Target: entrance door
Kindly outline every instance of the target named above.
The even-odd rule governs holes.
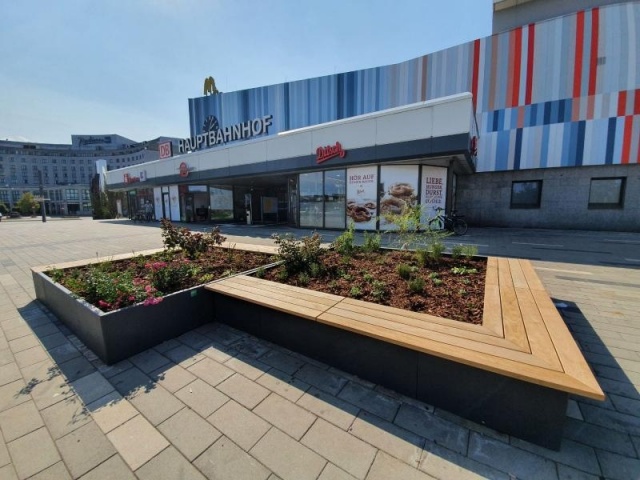
[[[289,178],[288,185],[288,195],[289,199],[288,206],[288,224],[294,227],[298,227],[298,177],[294,176]]]
[[[163,198],[162,213],[163,218],[170,218],[170,194],[167,192],[163,192],[162,197]]]

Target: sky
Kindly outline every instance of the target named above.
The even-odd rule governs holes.
[[[227,92],[402,62],[491,34],[492,0],[86,0],[0,0],[0,139],[46,143],[70,144],[72,134],[118,134],[138,142],[162,136],[184,138],[189,136],[188,99],[202,96],[205,77],[213,76],[220,91]]]

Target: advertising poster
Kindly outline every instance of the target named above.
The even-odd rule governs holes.
[[[389,216],[404,214],[408,208],[417,206],[418,192],[419,166],[382,166],[380,176],[380,230],[389,230],[397,228],[390,219]]]
[[[228,188],[220,188],[210,187],[209,191],[210,199],[210,216],[212,220],[227,220],[233,218],[233,193],[230,187]]]
[[[422,169],[422,213],[421,222],[426,225],[429,220],[437,216],[439,208],[445,209],[446,203],[447,173],[447,168],[443,167],[423,166]]]
[[[347,191],[346,212],[348,224],[354,223],[357,230],[375,230],[377,217],[377,189],[378,185],[377,172],[377,166],[365,167],[347,169]]]

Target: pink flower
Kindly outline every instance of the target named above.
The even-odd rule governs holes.
[[[162,297],[149,297],[144,301],[143,305],[146,306],[148,306],[155,305],[162,302]]]
[[[103,300],[99,300],[98,303],[98,305],[101,309],[108,308],[111,306],[110,303],[107,302]]]

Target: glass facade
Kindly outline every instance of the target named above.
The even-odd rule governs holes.
[[[300,227],[323,227],[324,206],[323,197],[323,172],[312,172],[314,173],[301,174],[299,183],[300,187]]]
[[[346,174],[344,170],[334,170],[324,172],[324,212],[325,228],[337,228],[341,229],[345,228],[346,187],[345,189]]]

